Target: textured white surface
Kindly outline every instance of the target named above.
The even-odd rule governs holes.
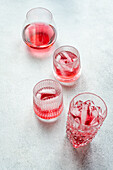
[[[11,0],[0,0],[0,80],[0,170],[58,170],[82,170],[86,169],[91,170],[113,170],[113,0],[101,0],[97,1],[93,0],[32,0],[21,0],[17,1]],[[53,124],[40,123],[34,115],[32,107],[32,90],[34,85],[40,80],[47,78],[53,78],[52,71],[52,54],[49,58],[43,59],[37,59],[30,56],[26,50],[26,47],[21,37],[22,26],[24,22],[26,12],[30,9],[37,6],[41,6],[49,9],[53,14],[56,22],[58,34],[57,42],[57,46],[66,45],[66,44],[74,46],[79,50],[82,64],[82,74],[74,87],[63,87],[64,97],[64,110],[59,120]],[[88,91],[93,92],[101,96],[106,101],[108,108],[108,116],[96,137],[92,142],[92,143],[83,148],[77,149],[73,149],[66,136],[65,129],[66,121],[66,117],[70,100],[77,94],[84,91]]]

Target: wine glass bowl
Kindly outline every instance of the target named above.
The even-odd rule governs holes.
[[[47,9],[40,7],[36,7],[38,8],[34,8],[27,12],[26,17],[26,18],[23,29],[22,36],[24,41],[27,45],[27,46],[32,48],[35,49],[43,49],[51,47],[55,42],[56,40],[57,35],[52,13]]]

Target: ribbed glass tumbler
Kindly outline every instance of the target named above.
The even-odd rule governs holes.
[[[35,114],[39,117],[37,118],[39,118],[43,120],[49,121],[54,120],[62,113],[63,109],[63,98],[62,89],[61,85],[57,82],[53,80],[49,79],[45,79],[36,84],[33,90],[33,106]]]

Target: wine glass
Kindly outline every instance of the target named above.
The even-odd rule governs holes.
[[[22,36],[24,41],[27,45],[33,49],[46,49],[50,47],[55,43],[57,35],[52,13],[47,9],[40,7],[36,7],[38,8],[34,8],[28,11],[26,15],[26,19],[24,25]]]

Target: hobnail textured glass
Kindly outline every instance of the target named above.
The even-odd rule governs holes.
[[[53,80],[49,79],[45,79],[36,84],[33,90],[33,106],[35,114],[39,117],[37,118],[39,118],[43,120],[53,120],[59,116],[62,113],[63,109],[63,98],[62,89],[61,85],[57,82]],[[38,93],[38,98],[37,96]],[[41,93],[41,98],[40,96]]]
[[[85,145],[92,141],[93,137],[94,138],[106,117],[107,115],[107,107],[105,103],[102,98],[96,95],[96,94],[85,92],[87,93],[81,93],[74,97],[70,103],[68,115],[67,120],[67,124],[66,128],[67,136],[70,141],[75,149],[76,148],[77,148]],[[98,106],[102,109],[101,118],[99,121],[99,123],[95,125],[90,125],[78,124],[78,122],[74,120],[78,120],[73,118],[72,113],[73,106],[75,102],[80,101],[78,100],[85,101],[90,100],[94,102],[96,106]]]

